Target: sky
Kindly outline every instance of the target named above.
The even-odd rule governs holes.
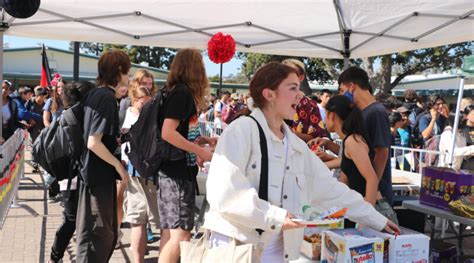
[[[8,45],[8,48],[14,48],[35,47],[43,43],[47,46],[62,49],[69,50],[69,41],[50,40],[44,39],[39,39],[9,36],[5,36],[4,41],[5,45]],[[223,65],[223,76],[227,76],[231,74],[237,74],[240,70],[241,65],[242,61],[238,58],[234,58],[228,62]],[[209,60],[206,54],[204,54],[204,60],[206,67],[206,71],[209,76],[213,76],[219,74],[219,64],[216,64]]]

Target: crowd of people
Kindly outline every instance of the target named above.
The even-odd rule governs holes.
[[[159,90],[151,73],[141,68],[129,79],[130,59],[124,52],[115,50],[103,53],[98,62],[97,87],[89,82],[66,83],[59,74],[55,76],[49,88],[20,87],[16,92],[11,82],[3,81],[3,139],[7,139],[19,128],[28,129],[33,140],[37,139],[41,131],[60,119],[63,111],[79,103],[83,109],[82,124],[86,147],[81,157],[81,169],[67,179],[50,185],[50,196],[61,194],[64,207],[64,221],[57,231],[49,262],[59,262],[74,232],[77,236],[77,262],[107,262],[120,242],[122,221],[131,225],[131,246],[134,262],[143,262],[147,244],[154,241],[152,227],[160,233],[160,262],[179,262],[180,242],[190,240],[195,218],[196,175],[206,162],[210,162],[206,186],[209,208],[203,227],[210,231],[210,247],[223,247],[233,240],[257,245],[263,262],[284,262],[298,257],[303,235],[303,225],[292,220],[306,204],[323,210],[333,206],[348,207],[346,227],[357,223],[392,233],[399,232],[397,216],[393,209],[392,166],[391,158],[395,158],[397,168],[415,172],[418,166],[406,158],[397,158],[397,151],[391,151],[391,145],[436,150],[449,153],[452,148],[452,136],[455,116],[441,96],[431,94],[424,103],[414,90],[407,90],[402,101],[393,96],[375,96],[367,74],[362,68],[351,67],[342,72],[338,79],[339,88],[336,95],[328,89],[306,97],[298,88],[305,77],[305,65],[294,59],[266,64],[256,71],[250,83],[250,94],[222,92],[217,96],[211,94],[201,54],[197,49],[182,49],[175,55],[164,88],[168,94],[163,104],[158,122],[163,140],[172,146],[187,153],[183,159],[163,162],[159,173],[151,178],[142,178],[127,158],[129,146],[124,137],[137,121],[144,106],[155,97]],[[453,167],[473,169],[474,141],[474,103],[465,98],[455,144]],[[444,166],[450,165],[449,159],[441,158],[436,160],[420,155],[418,160]],[[260,146],[260,140],[266,140],[266,157]],[[264,172],[268,178],[262,182]]]
[[[401,170],[419,172],[420,166],[435,165],[445,167],[451,166],[456,169],[472,170],[474,167],[474,162],[473,158],[474,152],[473,139],[474,141],[473,103],[472,98],[463,98],[461,102],[458,123],[458,132],[454,146],[453,160],[449,160],[453,147],[452,135],[455,122],[456,111],[456,105],[451,105],[451,109],[443,97],[438,94],[432,94],[427,97],[425,103],[419,95],[413,90],[406,90],[403,99],[399,100],[393,97],[383,98],[381,102],[385,106],[390,118],[391,136],[391,145],[400,147],[439,151],[442,155],[422,154],[414,155],[412,154],[406,155],[399,150],[391,152],[396,167]]]

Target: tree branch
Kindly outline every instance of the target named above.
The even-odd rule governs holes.
[[[400,83],[400,81],[404,79],[406,76],[411,75],[417,72],[426,70],[427,69],[432,67],[428,66],[417,66],[415,67],[410,69],[398,75],[395,79],[390,85],[390,90],[391,90]]]
[[[328,74],[332,78],[336,80],[339,78],[339,74],[340,74],[333,65],[332,65],[330,60],[328,59],[322,59],[324,65],[324,69]]]

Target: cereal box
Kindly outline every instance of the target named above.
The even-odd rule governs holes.
[[[383,262],[384,246],[384,239],[377,237],[363,229],[362,230],[352,229],[340,229],[338,230],[332,230],[324,231],[322,237],[322,241],[321,262],[330,263],[368,263]]]
[[[380,232],[370,229],[363,229],[368,234],[372,234],[385,240],[386,247],[384,246],[385,253],[383,263],[401,263],[410,262],[425,263],[429,262],[429,244],[430,240],[428,236],[406,228],[401,228],[401,234],[397,236],[382,232]]]
[[[344,218],[338,218],[340,219],[326,220],[321,220],[321,223],[317,224],[318,223],[311,223],[306,225],[304,232],[304,240],[302,244],[301,251],[304,255],[313,260],[320,260],[321,248],[321,238],[323,230],[336,229],[344,229]]]

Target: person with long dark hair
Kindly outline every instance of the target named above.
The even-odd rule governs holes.
[[[350,188],[361,194],[367,202],[375,205],[377,199],[378,183],[378,179],[370,159],[369,154],[370,149],[368,140],[365,129],[361,110],[355,107],[346,96],[338,95],[329,100],[326,106],[326,121],[327,127],[330,132],[336,132],[343,141],[342,148],[341,169],[343,173],[341,173],[340,181],[347,183]]]

